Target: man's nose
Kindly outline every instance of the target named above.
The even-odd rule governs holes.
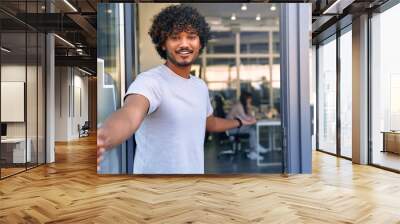
[[[179,47],[183,48],[181,47],[189,47],[189,42],[188,38],[184,38],[186,37],[182,38],[181,39],[179,46]]]

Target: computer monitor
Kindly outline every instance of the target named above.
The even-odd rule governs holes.
[[[1,123],[1,136],[7,136],[7,124],[5,123]]]

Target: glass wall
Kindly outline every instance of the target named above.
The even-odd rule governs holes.
[[[223,100],[222,108],[225,117],[235,104],[239,104],[239,98],[244,91],[250,93],[252,100],[248,107],[248,113],[258,119],[257,125],[251,126],[251,134],[255,139],[250,140],[249,136],[241,138],[241,149],[233,151],[235,141],[231,139],[232,133],[206,134],[205,153],[205,173],[281,173],[283,169],[281,126],[280,59],[279,8],[273,7],[269,4],[247,4],[247,12],[240,12],[242,5],[233,3],[224,4],[184,3],[195,8],[205,17],[211,28],[211,37],[207,46],[192,66],[192,75],[201,78],[207,85],[210,91],[210,98],[216,112],[217,110],[217,97]],[[123,93],[123,84],[133,78],[139,73],[164,63],[155,50],[148,33],[154,15],[171,3],[155,3],[137,4],[137,13],[139,18],[136,22],[137,27],[134,31],[124,30],[123,18],[128,15],[127,10],[121,12],[122,4],[103,4],[98,4],[98,70],[98,126],[111,113],[122,105],[120,97]],[[118,146],[117,150],[109,150],[116,155],[107,155],[100,166],[102,173],[124,173],[123,164],[125,158],[122,154],[126,147]],[[124,51],[124,39],[130,31],[136,40],[133,48],[138,52],[137,57],[131,59]],[[125,74],[123,69],[130,58],[138,71]],[[128,173],[133,164],[128,157],[127,162]],[[233,21],[230,13],[236,13],[237,18]],[[225,150],[229,150],[234,153],[222,154]],[[248,154],[252,151],[256,154],[249,158]]]
[[[317,70],[316,72],[317,66],[316,67],[317,61],[317,50],[316,45],[313,45],[311,50],[310,51],[310,59],[311,59],[309,63],[310,69],[310,99],[312,119],[311,118],[312,124],[312,149],[316,151],[316,115],[317,95],[316,82]]]
[[[2,162],[1,175],[4,177],[20,172],[26,169],[25,162],[30,162],[31,160],[29,147],[31,142],[27,144],[26,133],[26,119],[25,115],[26,109],[26,78],[27,70],[26,61],[27,57],[26,46],[26,32],[17,33],[13,32],[8,33],[2,32],[1,37],[2,54],[1,59],[1,104],[0,108],[1,112],[2,137],[1,144],[1,156]]]
[[[247,11],[240,10],[243,4],[198,4],[194,3],[189,5],[197,9],[201,14],[205,16],[210,25],[211,31],[211,37],[205,51],[197,62],[199,77],[203,78],[208,86],[214,109],[214,116],[226,116],[239,102],[240,96],[244,93],[250,93],[252,99],[249,114],[255,117],[258,121],[253,130],[257,135],[256,139],[243,138],[242,149],[231,154],[233,147],[229,139],[229,135],[236,130],[228,131],[228,139],[225,133],[210,134],[206,140],[205,153],[205,165],[206,173],[277,173],[282,172],[282,153],[280,117],[281,110],[280,77],[280,60],[279,10],[271,10],[271,4],[246,4]],[[236,18],[232,20],[233,13]],[[253,150],[256,154],[254,157]]]
[[[340,89],[340,145],[340,154],[345,157],[352,158],[352,38],[351,25],[342,31],[340,38]]]
[[[239,100],[244,91],[251,95],[248,113],[259,121],[249,129],[253,137],[246,136],[241,139],[241,148],[236,151],[233,139],[235,133],[206,134],[205,153],[205,173],[282,173],[282,144],[280,115],[281,111],[280,76],[280,53],[279,8],[273,7],[269,4],[246,4],[246,10],[242,10],[243,4],[235,3],[223,4],[183,3],[198,10],[206,19],[211,29],[211,36],[207,45],[203,52],[192,66],[192,75],[203,79],[209,88],[211,101],[214,108],[215,116],[221,116],[226,117],[234,106],[240,104]],[[139,73],[164,63],[155,50],[148,33],[153,16],[162,9],[170,5],[169,3],[138,4],[138,32],[137,36],[138,62]],[[236,18],[231,18],[234,13]]]
[[[370,113],[371,129],[372,151],[371,158],[373,164],[396,170],[400,170],[400,101],[398,96],[400,95],[400,65],[398,59],[398,55],[400,51],[399,38],[400,40],[400,34],[396,28],[400,19],[400,4],[398,4],[382,13],[373,15],[371,19],[371,68],[372,68],[370,81],[371,91],[370,105],[371,110]]]
[[[317,51],[317,109],[317,149],[326,152],[331,153],[346,158],[351,159],[352,155],[352,26],[350,25],[337,32],[341,35],[334,35],[321,42],[318,46]]]
[[[30,146],[30,154],[31,160],[27,162],[27,167],[29,168],[37,164],[37,148],[38,144],[37,139],[37,119],[38,115],[37,106],[37,97],[38,93],[37,84],[37,72],[38,74],[37,65],[38,59],[37,54],[37,50],[38,34],[30,30],[27,33],[27,50],[29,55],[27,58],[27,70],[26,93],[27,91],[26,100],[27,126],[27,132],[28,150]]]
[[[333,36],[321,44],[320,44],[317,51],[318,56],[317,60],[318,66],[318,74],[317,81],[318,79],[317,110],[318,116],[317,131],[317,149],[336,154],[337,142],[336,143],[337,138],[336,111],[337,90],[336,85],[337,81],[336,79],[337,75],[336,68],[336,36]]]
[[[98,23],[97,53],[98,59],[97,78],[98,86],[97,91],[98,101],[97,118],[98,126],[113,112],[121,107],[121,78],[123,75],[124,61],[125,59],[121,57],[121,51],[123,51],[123,40],[120,39],[123,32],[123,23],[121,23],[123,16],[122,4],[98,4],[97,25]],[[100,166],[101,168],[101,173],[120,173],[125,170],[122,166],[123,159],[122,158],[122,145],[119,145],[112,150],[108,150]]]
[[[0,44],[1,50],[0,65],[1,69],[0,78],[1,84],[0,88],[1,92],[0,106],[1,116],[0,172],[0,177],[3,178],[36,166],[45,162],[45,77],[44,71],[45,57],[45,37],[43,33],[20,20],[26,13],[39,13],[42,9],[42,1],[29,2],[29,4],[25,1],[1,1],[0,8],[8,10],[15,10],[16,17],[11,16],[11,14],[0,13]]]
[[[46,47],[45,49],[46,41],[45,34],[38,32],[38,39],[37,46],[38,50],[37,79],[37,116],[38,114],[37,121],[37,160],[38,164],[44,164],[46,157],[45,128],[46,120],[45,114],[46,106],[45,102],[46,96],[46,78],[45,74],[46,56]]]

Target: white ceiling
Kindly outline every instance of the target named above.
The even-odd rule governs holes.
[[[210,25],[212,30],[217,30],[222,27],[228,28],[231,27],[239,27],[242,29],[248,27],[279,27],[279,4],[261,3],[245,3],[247,7],[246,11],[241,10],[243,3],[184,3],[184,5],[188,5],[192,7],[197,9],[203,16],[205,16]],[[261,18],[260,22],[255,20],[258,13]],[[230,20],[233,13],[236,15],[236,20]],[[270,10],[271,7],[273,4],[276,8],[275,12]]]

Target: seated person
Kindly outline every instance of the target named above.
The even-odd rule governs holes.
[[[227,116],[228,119],[232,119],[236,118],[243,119],[250,119],[254,117],[255,116],[252,116],[250,111],[252,106],[252,96],[249,92],[243,91],[242,92],[240,97],[240,101],[234,104],[231,109]],[[247,155],[248,158],[254,160],[261,159],[262,161],[263,157],[257,153],[257,149],[256,128],[253,126],[244,126],[239,129],[239,133],[246,133],[250,135],[250,140],[249,138],[250,146],[250,151]],[[266,149],[260,145],[258,145],[259,149],[259,152],[263,152],[261,153],[267,152],[267,149]],[[232,129],[228,131],[233,134],[237,132],[237,129]]]
[[[275,119],[279,118],[279,113],[276,109],[275,107],[268,106],[267,112],[266,113],[266,117],[269,119]]]

